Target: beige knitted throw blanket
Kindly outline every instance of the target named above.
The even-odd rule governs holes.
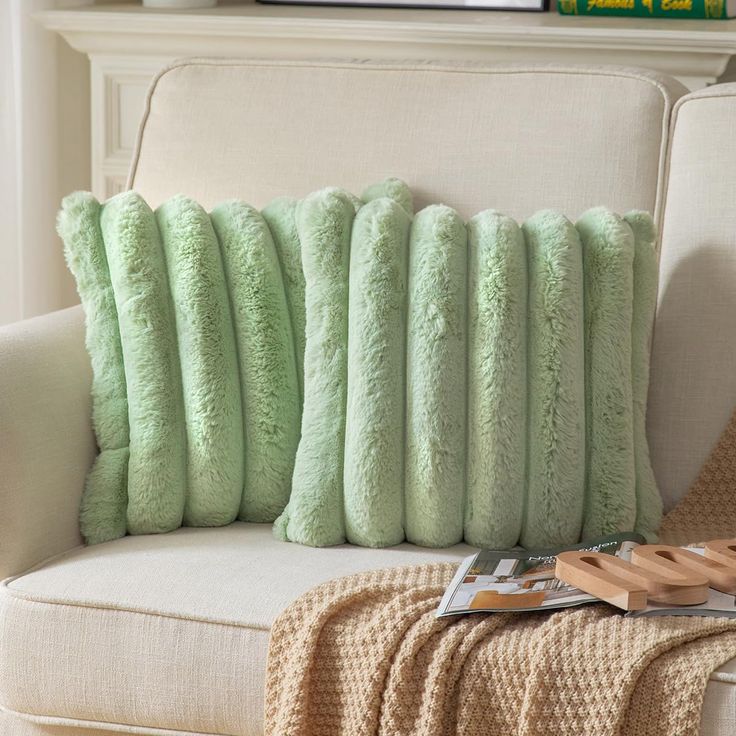
[[[544,614],[515,612],[436,619],[435,611],[456,567],[447,563],[370,572],[332,581],[303,595],[280,616],[272,630],[268,661],[265,736],[697,736],[706,683],[713,670],[736,656],[736,620],[700,617],[627,618],[609,606],[595,605]],[[736,534],[736,425],[735,416],[685,500],[663,521],[662,534],[667,541],[683,543]]]

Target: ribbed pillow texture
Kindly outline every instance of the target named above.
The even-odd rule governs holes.
[[[99,452],[87,478],[80,509],[80,530],[89,544],[133,534],[167,532],[182,526],[219,526],[236,520],[273,523],[277,537],[317,547],[344,543],[380,547],[408,542],[440,548],[463,541],[484,548],[548,548],[633,529],[654,540],[663,509],[650,464],[645,430],[650,344],[657,289],[656,232],[650,215],[635,211],[622,217],[602,207],[589,210],[574,224],[554,210],[540,211],[521,224],[491,209],[464,222],[453,208],[433,204],[414,215],[411,192],[401,180],[389,179],[367,188],[360,199],[338,188],[321,189],[302,200],[279,198],[260,210],[233,199],[208,212],[191,199],[177,195],[153,211],[136,192],[123,192],[101,205],[90,193],[77,192],[64,199],[57,225],[86,315],[86,341],[93,368],[93,420]]]

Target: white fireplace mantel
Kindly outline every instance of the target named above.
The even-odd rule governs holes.
[[[368,58],[482,62],[489,63],[589,63],[640,66],[672,75],[693,89],[718,81],[736,50],[736,21],[681,21],[646,19],[562,17],[554,13],[508,13],[479,11],[413,10],[260,5],[248,2],[199,11],[162,11],[142,8],[139,3],[91,6],[41,12],[34,17],[48,29],[59,32],[72,47],[90,56],[91,72],[93,190],[104,198],[123,187],[147,87],[156,70],[183,56],[218,56],[262,58]]]

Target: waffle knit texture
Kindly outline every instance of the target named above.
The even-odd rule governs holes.
[[[604,603],[548,613],[515,612],[436,618],[435,611],[457,567],[448,563],[373,571],[330,581],[301,596],[284,611],[272,626],[267,668],[265,736],[306,736],[318,734],[377,736],[431,736],[509,734],[529,736],[698,736],[705,689],[713,671],[736,656],[736,619],[710,617],[677,617],[629,618]],[[733,536],[736,522],[736,412],[687,495],[663,520],[659,533],[664,543],[683,544]]]
[[[500,613],[436,619],[435,611],[456,567],[438,564],[366,573],[332,581],[302,596],[277,619],[271,631],[266,688],[265,736],[345,735],[426,736],[517,734],[527,736],[697,736],[704,693],[710,673],[736,655],[736,620],[700,617],[626,618],[609,606],[594,605],[553,613]]]
[[[662,523],[659,534],[662,543],[679,545],[719,538],[732,538],[736,531],[736,411],[731,417],[729,422],[702,468],[696,480],[680,503],[667,514]]]

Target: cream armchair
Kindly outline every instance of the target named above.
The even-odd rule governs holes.
[[[520,219],[543,207],[558,207],[573,217],[592,205],[651,210],[662,227],[661,288],[652,362],[649,437],[657,477],[668,508],[684,493],[736,405],[736,214],[736,86],[725,85],[687,96],[679,83],[638,70],[611,68],[487,68],[302,62],[184,61],[163,72],[152,86],[129,182],[154,206],[180,190],[208,206],[235,195],[259,207],[278,194],[297,195],[331,183],[356,191],[391,174],[407,180],[417,193],[418,206],[442,200],[466,216],[492,206]],[[0,573],[7,578],[0,588],[0,734],[11,736],[99,736],[112,733],[260,736],[268,631],[277,614],[300,593],[331,577],[386,565],[461,558],[470,551],[463,544],[447,550],[428,550],[406,545],[380,551],[355,548],[312,549],[274,541],[268,526],[237,523],[221,529],[183,529],[167,535],[130,537],[90,548],[81,547],[76,514],[85,476],[96,452],[91,422],[90,377],[81,309],[75,308],[0,329]],[[708,686],[701,734],[722,736],[736,732],[736,662],[715,673]]]

